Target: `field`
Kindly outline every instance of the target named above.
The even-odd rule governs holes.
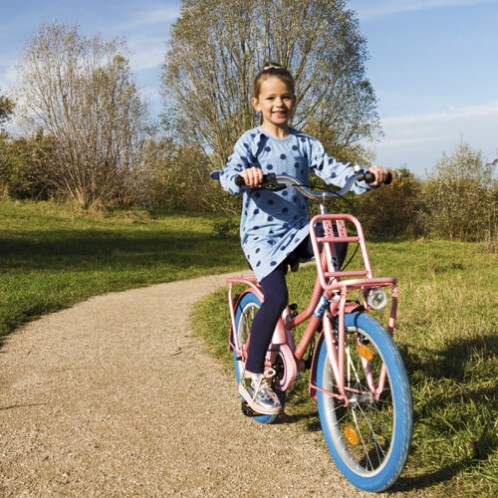
[[[484,244],[468,244],[440,241],[395,241],[369,243],[375,275],[399,277],[400,309],[396,335],[413,387],[415,422],[413,446],[406,470],[395,490],[414,490],[429,496],[495,496],[498,491],[498,297],[498,258],[495,247]],[[48,203],[2,202],[0,206],[0,337],[10,333],[18,326],[43,314],[68,306],[97,294],[246,267],[236,237],[214,237],[212,223],[221,219],[199,215],[173,214],[140,210],[124,210],[86,215],[67,206]],[[193,318],[194,326],[209,342],[212,350],[229,369],[230,359],[226,341],[227,325],[226,294],[223,290],[200,303]],[[291,394],[287,410],[310,431],[319,430],[315,405],[307,400],[305,386],[301,385]],[[289,277],[290,295],[302,307],[313,278],[313,268],[308,266]]]
[[[213,221],[199,215],[167,214],[152,211],[130,210],[85,215],[67,206],[44,203],[2,202],[0,206],[0,338],[22,323],[41,315],[70,305],[94,295],[141,286],[187,278],[239,268],[244,264],[237,239],[216,239],[211,236]]]
[[[369,244],[375,276],[398,276],[400,295],[400,304],[396,337],[410,377],[414,402],[414,430],[413,445],[406,469],[394,491],[415,490],[422,496],[443,496],[449,494],[461,497],[496,496],[498,492],[498,300],[497,284],[498,274],[497,255],[486,245],[431,241],[403,241]],[[226,293],[220,291],[198,306],[195,321],[201,333],[211,345],[212,350],[229,369],[232,361],[227,346],[227,325]],[[315,403],[308,400],[306,382],[301,382],[292,392],[286,411],[292,419],[299,420],[312,432],[320,429]],[[308,266],[296,274],[288,276],[291,299],[303,310],[314,278],[313,267]]]

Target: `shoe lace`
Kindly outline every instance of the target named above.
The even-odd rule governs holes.
[[[276,371],[272,368],[266,368],[263,375],[266,381],[272,381],[276,374]]]
[[[276,374],[275,370],[272,368],[269,368],[265,369],[264,373],[258,376],[258,380],[256,388],[256,392],[258,392],[262,389],[272,389],[271,387],[271,383],[273,378]]]

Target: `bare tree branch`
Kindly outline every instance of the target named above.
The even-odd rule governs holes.
[[[18,69],[21,82],[19,92],[25,125],[32,130],[41,129],[55,140],[51,153],[52,170],[50,176],[53,183],[84,207],[97,203],[106,204],[123,199],[130,195],[136,168],[140,163],[140,151],[145,123],[145,106],[132,79],[128,61],[123,54],[127,51],[123,41],[117,40],[106,42],[98,34],[89,40],[79,35],[77,28],[56,24],[43,25],[38,33],[28,42]]]

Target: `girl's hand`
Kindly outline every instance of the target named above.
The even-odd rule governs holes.
[[[263,172],[261,168],[255,167],[251,167],[243,170],[240,174],[244,179],[246,186],[253,188],[258,187],[263,183]]]
[[[378,166],[373,166],[369,168],[369,171],[374,174],[375,178],[374,182],[370,183],[371,186],[375,186],[379,185],[385,181],[386,181],[390,172],[388,169]]]

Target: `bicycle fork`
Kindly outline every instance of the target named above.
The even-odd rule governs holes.
[[[350,371],[346,372],[352,365],[346,345],[346,339],[345,314],[349,313],[358,308],[357,304],[348,303],[346,299],[347,289],[342,288],[339,301],[330,303],[330,309],[326,309],[323,316],[323,333],[329,361],[336,384],[337,394],[319,389],[341,400],[346,408],[350,403],[351,396],[358,393],[350,386],[346,384],[346,378],[349,379]],[[375,379],[371,366],[372,357],[370,349],[358,340],[357,346],[360,352],[361,364],[369,390],[374,400],[378,402],[384,389],[386,380],[386,369],[383,363],[377,380]],[[389,331],[392,335],[393,318],[391,316]],[[332,316],[337,316],[337,320],[333,320]]]

